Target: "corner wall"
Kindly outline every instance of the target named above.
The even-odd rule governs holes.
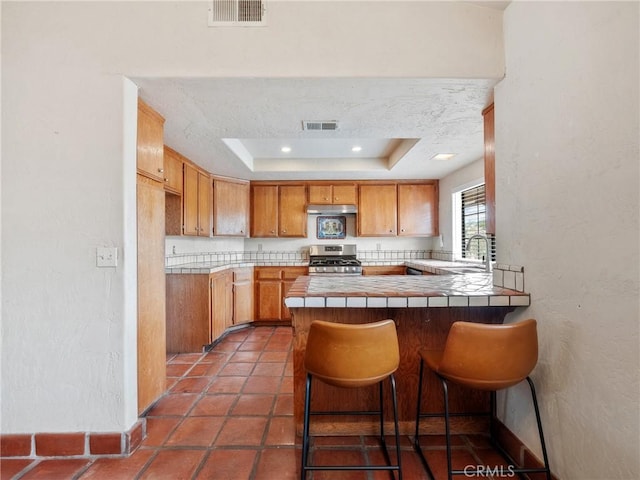
[[[562,479],[636,479],[639,471],[639,279],[639,75],[639,4],[635,2],[512,2],[505,12],[506,78],[495,88],[497,236],[500,240],[499,262],[525,265],[526,290],[531,293],[532,305],[525,311],[512,314],[513,321],[532,317],[538,319],[540,351],[539,362],[533,376],[539,395],[553,471]],[[528,393],[524,388],[509,390],[501,416],[505,424],[535,451],[538,441]]]

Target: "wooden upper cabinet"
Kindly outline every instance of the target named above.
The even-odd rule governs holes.
[[[245,237],[248,235],[249,211],[249,186],[248,182],[240,182],[230,181],[214,178],[213,185],[213,234],[216,236],[232,236]]]
[[[495,234],[495,139],[495,131],[494,104],[492,104],[483,111],[484,127],[484,171],[486,211],[485,215],[486,227],[486,233]]]
[[[138,173],[153,179],[164,183],[164,151],[163,134],[164,118],[158,113],[141,100],[139,98],[138,103],[137,136],[137,167]]]
[[[357,219],[359,236],[397,236],[397,188],[396,184],[361,184],[359,187],[359,203]]]
[[[357,188],[355,184],[335,185],[315,185],[311,184],[309,187],[309,204],[357,204]]]
[[[183,212],[183,219],[184,223],[183,230],[183,235],[206,236],[211,236],[212,222],[211,202],[212,202],[212,189],[210,176],[200,171],[188,163],[184,163]]]
[[[306,196],[306,185],[282,185],[277,188],[279,188],[279,205],[278,209],[279,225],[279,236],[288,237],[306,237],[307,229]]]
[[[176,194],[181,195],[183,190],[183,159],[184,157],[174,150],[165,145],[164,148],[164,186],[165,190]]]
[[[434,236],[438,235],[438,192],[437,183],[432,184],[398,184],[398,236]]]
[[[278,185],[253,185],[251,188],[251,237],[278,237]]]

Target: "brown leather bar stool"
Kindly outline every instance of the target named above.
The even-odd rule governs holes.
[[[304,365],[307,372],[305,397],[301,475],[301,479],[305,480],[307,471],[326,470],[386,470],[398,472],[398,479],[402,480],[396,390],[394,374],[399,364],[399,349],[396,328],[392,319],[378,322],[356,325],[317,321],[311,323],[306,346]],[[309,423],[311,415],[378,415],[380,422],[380,437],[387,465],[308,465],[308,457],[310,444]],[[333,386],[348,388],[359,388],[379,384],[379,409],[372,411],[311,411],[311,386],[314,379]],[[384,434],[383,380],[390,379],[393,407],[397,463],[392,465],[386,445]]]
[[[495,392],[515,385],[526,379],[530,388],[544,461],[544,468],[515,468],[513,459],[497,443],[493,437],[493,428],[491,428],[491,442],[512,465],[511,473],[546,473],[547,480],[552,480],[534,384],[529,375],[537,363],[538,355],[538,346],[536,320],[529,319],[515,324],[499,325],[464,322],[456,322],[452,325],[443,350],[420,350],[420,370],[414,446],[429,474],[433,475],[419,443],[419,423],[421,418],[439,416],[445,418],[445,426],[447,454],[448,479],[455,475],[475,476],[475,472],[468,470],[453,470],[451,456],[450,417],[448,399],[448,382],[467,387],[491,392],[491,419],[495,418]],[[425,363],[442,382],[444,396],[444,414],[421,413],[422,383]],[[469,415],[464,413],[454,415]]]

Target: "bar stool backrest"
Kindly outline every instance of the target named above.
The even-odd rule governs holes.
[[[378,322],[362,324],[345,324],[321,321],[312,321],[309,330],[304,361],[305,369],[314,376],[326,383],[336,386],[354,388],[375,384],[396,371],[399,364],[399,349],[396,328],[393,319]]]
[[[526,378],[536,365],[538,357],[537,322],[533,318],[523,321],[506,325],[499,325],[464,322],[455,322],[450,329],[437,373],[457,383],[481,390],[499,390],[517,384]]]

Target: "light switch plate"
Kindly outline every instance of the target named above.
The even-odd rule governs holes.
[[[96,267],[117,267],[117,247],[97,247],[96,252]]]

